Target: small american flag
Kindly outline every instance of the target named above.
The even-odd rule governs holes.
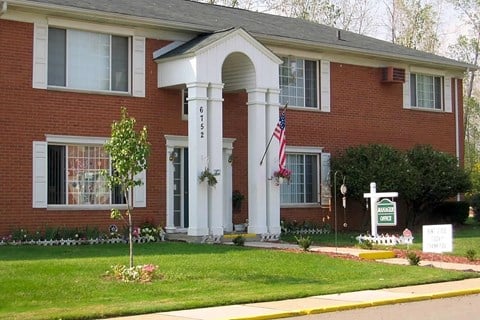
[[[286,121],[285,108],[280,115],[279,120],[276,127],[274,131],[274,135],[279,141],[279,167],[280,171],[285,170],[286,162],[286,155],[285,151],[286,147],[286,137],[285,133]]]

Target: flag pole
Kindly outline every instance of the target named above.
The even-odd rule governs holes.
[[[263,155],[260,162],[260,165],[262,165],[269,148],[273,138],[274,137],[275,129],[274,129],[272,133]],[[288,102],[287,102],[282,110],[282,113],[286,111],[288,104]]]

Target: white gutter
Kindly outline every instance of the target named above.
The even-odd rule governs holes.
[[[458,80],[456,77],[454,81],[455,89],[455,133],[456,141],[455,139],[456,145],[456,155],[458,162],[458,166],[460,166],[460,135],[459,114],[459,107],[458,86]],[[461,195],[457,193],[457,201],[461,201]],[[463,124],[463,118],[461,123]]]
[[[0,11],[0,16],[1,16],[7,12],[7,1],[3,1],[1,2]]]

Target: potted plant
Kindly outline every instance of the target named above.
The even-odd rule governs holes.
[[[237,211],[239,211],[241,208],[242,201],[246,198],[245,197],[239,190],[234,190],[232,194],[232,208]]]
[[[285,168],[284,168],[274,172],[273,176],[277,184],[281,184],[285,182],[289,183],[291,176],[291,172],[289,169]]]
[[[208,185],[210,186],[214,186],[217,184],[217,180],[215,176],[212,172],[210,172],[208,168],[206,168],[200,173],[199,178],[200,182],[207,180]]]

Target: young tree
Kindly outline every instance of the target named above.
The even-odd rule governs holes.
[[[131,269],[133,266],[133,243],[132,234],[133,230],[132,217],[132,202],[133,188],[142,184],[142,181],[135,176],[147,168],[147,158],[150,152],[150,145],[147,139],[147,129],[145,126],[137,133],[135,130],[136,119],[129,117],[126,108],[122,106],[121,111],[121,120],[113,122],[111,128],[111,138],[104,146],[105,150],[109,153],[113,169],[111,173],[105,173],[107,179],[108,185],[112,188],[119,185],[126,202],[126,209],[123,213],[118,209],[111,209],[111,217],[115,219],[126,219],[128,225],[129,247],[129,264]]]

